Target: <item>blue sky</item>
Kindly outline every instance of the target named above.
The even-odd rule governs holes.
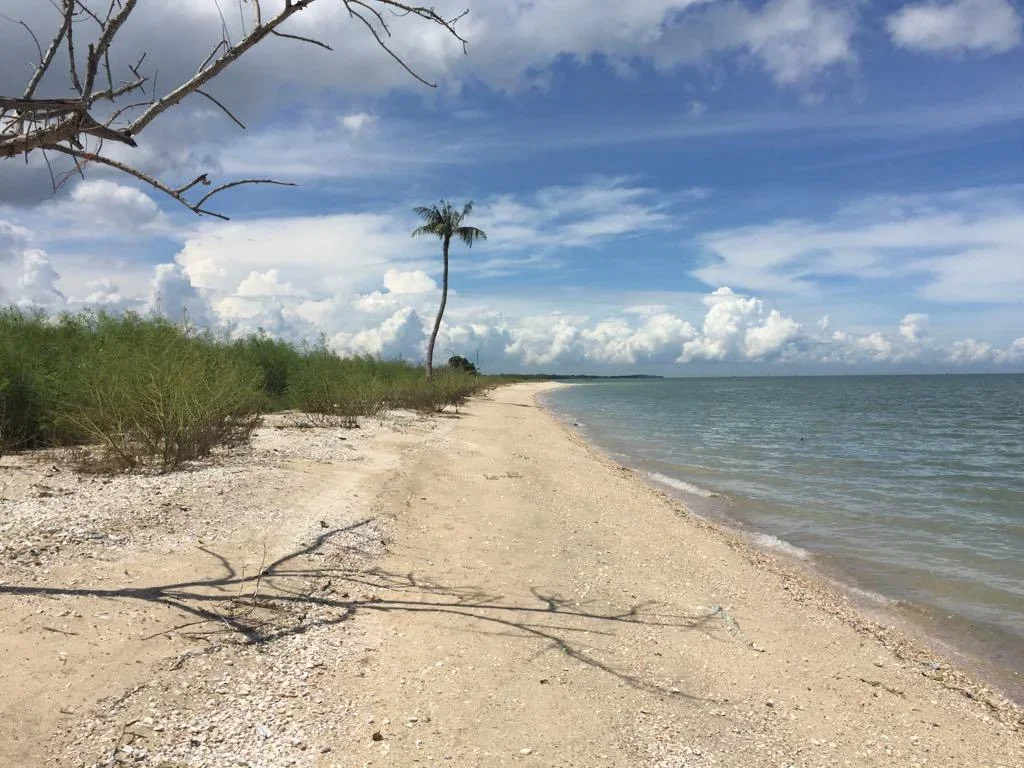
[[[438,298],[439,257],[436,244],[410,240],[411,207],[444,197],[477,201],[474,222],[492,235],[486,243],[453,254],[451,303],[439,347],[482,359],[488,369],[698,374],[1023,370],[1024,360],[1024,56],[1021,6],[1012,0],[835,3],[824,0],[642,0],[620,7],[596,0],[473,0],[460,28],[470,40],[469,56],[432,31],[408,24],[395,28],[395,47],[439,88],[421,87],[371,44],[326,0],[289,22],[297,34],[314,32],[337,44],[334,54],[276,39],[235,65],[213,91],[248,124],[244,134],[202,99],[158,120],[123,157],[172,182],[209,170],[222,179],[266,175],[297,182],[298,188],[244,188],[220,196],[217,209],[232,221],[203,220],[125,177],[96,172],[53,197],[41,162],[0,164],[0,292],[2,300],[59,310],[96,306],[162,311],[240,333],[257,328],[294,340],[322,335],[339,351],[419,358]],[[126,31],[126,48],[147,49],[169,82],[188,69],[220,27],[212,0],[152,4]],[[0,26],[0,91],[15,90],[31,54],[17,28]],[[47,28],[46,9],[0,0],[0,11]]]

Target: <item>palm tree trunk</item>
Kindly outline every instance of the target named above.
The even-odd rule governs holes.
[[[433,372],[433,357],[436,340],[447,302],[449,263],[449,255],[450,237],[445,237],[443,245],[443,265],[442,296],[441,301],[430,338],[427,352],[426,365],[426,377],[431,379]]]

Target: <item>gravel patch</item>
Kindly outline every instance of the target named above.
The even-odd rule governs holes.
[[[425,423],[411,414],[397,413],[354,430],[335,428],[296,428],[293,415],[269,415],[247,448],[223,451],[174,473],[128,473],[111,476],[80,474],[68,467],[59,451],[6,456],[0,460],[0,584],[43,577],[51,567],[77,559],[102,557],[105,549],[159,544],[173,546],[186,541],[211,543],[235,537],[254,516],[272,520],[281,513],[280,495],[288,490],[289,479],[284,469],[294,462],[328,465],[366,460],[362,450],[384,429],[412,430]],[[218,497],[232,500],[230,505],[209,503]]]

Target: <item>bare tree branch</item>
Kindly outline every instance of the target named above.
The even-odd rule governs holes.
[[[12,97],[0,96],[0,108],[5,110],[12,109],[37,112],[47,114],[68,112],[83,108],[85,104],[81,98],[65,98],[37,99],[29,97]]]
[[[88,59],[85,87],[85,93],[86,99],[90,97],[100,61],[105,57],[114,38],[121,27],[136,6],[138,0],[125,0],[119,13],[112,16],[116,2],[112,2],[106,21],[102,24],[103,30],[95,46],[90,46],[90,55]]]
[[[226,107],[218,100],[203,90],[197,88],[196,93],[200,94],[215,104],[231,119],[241,128],[245,130],[246,126]]]
[[[23,94],[23,98],[31,98],[43,76],[49,68],[51,63],[70,27],[73,15],[69,10],[65,10],[62,24],[58,31],[53,38],[45,54],[41,54],[40,63],[31,77]],[[36,42],[38,48],[38,39]]]
[[[201,206],[218,193],[237,186],[255,184],[297,187],[297,184],[270,179],[249,179],[239,180],[224,184],[210,191],[196,202],[191,202],[183,194],[198,184],[208,185],[210,183],[206,174],[202,174],[190,183],[176,189],[168,186],[153,176],[107,156],[95,153],[59,146],[55,146],[55,150],[73,157],[85,164],[94,163],[108,166],[127,174],[171,197],[195,213],[212,216],[225,220],[229,220],[228,216],[206,209]],[[79,162],[79,168],[83,170],[83,165]]]
[[[387,45],[373,26],[359,11],[353,10],[350,2],[345,2],[348,8],[351,16],[360,20],[367,28],[375,39],[379,46],[404,68],[410,75],[420,82],[427,86],[436,88],[438,84],[428,81],[422,77],[413,70]]]
[[[136,90],[140,90],[144,84],[148,81],[148,78],[140,77],[135,80],[130,82],[126,82],[115,88],[111,85],[108,89],[98,92],[93,95],[93,100],[108,100],[112,101],[121,96]]]
[[[102,154],[103,141],[113,141],[136,148],[136,137],[155,119],[194,92],[215,104],[241,129],[246,127],[230,108],[206,89],[207,84],[269,35],[333,50],[326,42],[281,29],[289,19],[319,0],[285,0],[266,16],[260,0],[238,0],[241,37],[233,41],[220,2],[216,2],[221,25],[221,39],[191,77],[160,95],[155,69],[151,78],[142,71],[146,53],[127,69],[131,74],[117,82],[113,64],[120,58],[114,55],[120,30],[141,4],[136,0],[110,0],[104,12],[91,9],[85,0],[48,0],[59,16],[59,22],[45,51],[34,31],[24,22],[7,19],[25,28],[34,42],[39,57],[21,95],[0,96],[0,158],[26,157],[37,151],[43,152],[55,191],[73,174],[83,176],[88,165],[101,165],[126,174],[172,198],[198,214],[224,217],[204,207],[212,197],[224,191],[247,184],[293,185],[271,179],[246,179],[221,183],[194,202],[185,196],[196,187],[213,185],[207,173],[200,174],[187,184],[175,187],[128,163]],[[392,34],[384,12],[396,17],[411,16],[443,29],[466,49],[467,42],[454,28],[469,10],[451,18],[442,16],[431,7],[411,5],[401,0],[339,0],[342,7],[369,32],[379,47],[418,82],[437,87],[414,70],[390,44]],[[35,96],[62,49],[67,53],[66,81],[75,96],[68,98],[62,94]],[[69,156],[75,167],[59,177],[54,174],[47,151]],[[81,21],[94,31],[85,37],[85,57],[78,59],[76,34],[82,36]],[[149,93],[149,100],[122,103],[123,97],[136,92]],[[251,2],[249,21],[243,7]],[[121,117],[138,110],[131,119]]]
[[[73,19],[75,7],[75,3],[63,0],[65,17],[71,16],[72,22],[68,24],[66,36],[69,65],[69,75],[73,86],[80,95],[83,94],[83,90],[78,73],[74,43],[74,36]]]
[[[127,104],[120,107],[114,112],[111,115],[105,122],[108,126],[112,124],[125,112],[142,107],[146,106],[151,103],[148,99],[147,101],[136,102]]]
[[[57,181],[53,169],[45,150],[41,150],[41,153],[44,159],[50,178],[52,188],[55,195],[58,190]]]
[[[263,25],[254,29],[246,36],[233,46],[224,41],[225,51],[190,79],[158,100],[128,127],[129,133],[138,133],[163,112],[179,103],[190,93],[203,86],[250,49],[269,35],[274,29],[296,13],[311,5],[315,0],[286,0],[285,6],[278,14]]]
[[[193,210],[199,211],[203,204],[215,195],[223,191],[239,186],[253,184],[284,186],[296,187],[296,183],[269,179],[246,179],[242,180],[238,180],[223,184],[210,191],[197,202]]]
[[[22,20],[15,20],[5,14],[0,14],[1,17],[15,24],[23,27],[31,37],[36,47],[40,61],[44,58],[44,54],[38,38],[32,29]]]
[[[209,186],[211,183],[206,173],[203,173],[187,184],[180,187],[175,190],[178,194],[182,194],[198,184]]]
[[[320,41],[310,38],[292,34],[284,33],[275,30],[271,32],[275,36],[309,43],[325,49],[329,51],[333,51],[332,47]]]

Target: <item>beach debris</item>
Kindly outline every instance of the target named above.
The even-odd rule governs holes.
[[[372,733],[371,739],[374,741],[382,741],[384,737],[380,731],[376,731]]]
[[[905,695],[903,690],[889,686],[882,682],[861,677],[860,681],[867,684],[872,687],[881,689],[898,696],[904,697]]]
[[[753,647],[753,643],[746,638],[739,626],[736,620],[726,609],[719,605],[713,605],[707,614],[700,618],[707,619],[711,619],[717,617],[721,618],[731,636],[739,640],[748,646]]]
[[[521,473],[510,471],[500,474],[484,473],[484,478],[488,480],[509,479],[519,479],[523,477]]]

